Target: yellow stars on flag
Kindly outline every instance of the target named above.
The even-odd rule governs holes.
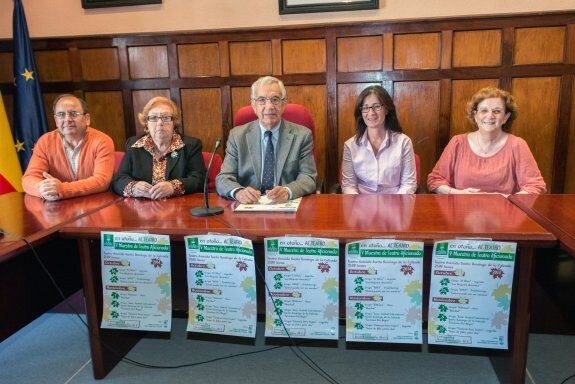
[[[35,74],[31,71],[29,71],[26,67],[24,73],[21,73],[21,77],[22,75],[26,80],[26,81],[30,80],[34,80],[33,74]]]
[[[24,143],[19,141],[18,139],[15,145],[16,152],[25,151],[24,144]]]

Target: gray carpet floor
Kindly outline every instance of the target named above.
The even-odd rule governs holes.
[[[251,345],[187,338],[185,319],[174,319],[169,339],[143,338],[127,356],[132,360],[154,366],[196,365],[178,368],[145,368],[122,362],[102,381],[93,380],[86,328],[78,317],[71,313],[48,312],[0,344],[0,383],[118,383],[127,384],[158,383],[249,383],[253,384],[264,383],[393,383],[490,384],[498,381],[488,359],[480,353],[463,354],[428,352],[425,343],[421,351],[349,349],[343,340],[328,346],[303,345],[298,348],[318,366],[314,370],[297,357],[303,354],[294,348],[267,344],[263,335],[263,325],[259,323],[256,341]],[[575,374],[575,336],[531,334],[530,338],[526,380],[528,384],[559,384],[569,376]],[[317,372],[321,367],[334,381],[324,378]],[[575,384],[574,377],[566,383]]]

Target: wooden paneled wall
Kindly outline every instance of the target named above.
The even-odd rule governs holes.
[[[555,193],[575,193],[575,12],[571,13],[444,19],[386,23],[380,22],[188,33],[44,39],[33,42],[48,115],[54,96],[62,92],[72,92],[85,97],[89,105],[93,126],[111,135],[118,150],[122,150],[125,139],[141,131],[137,123],[137,114],[149,98],[158,95],[169,96],[182,106],[184,133],[201,138],[206,150],[211,150],[217,137],[226,139],[232,124],[234,111],[249,103],[250,84],[262,75],[274,75],[285,81],[290,102],[305,104],[311,111],[316,125],[316,146],[319,175],[329,185],[338,180],[343,142],[354,134],[353,107],[357,96],[366,85],[381,84],[391,93],[397,106],[399,119],[421,158],[421,184],[425,188],[426,178],[451,136],[474,129],[465,117],[465,105],[473,93],[483,86],[498,86],[511,91],[517,99],[520,114],[511,131],[526,139],[532,150],[550,190]],[[0,85],[11,120],[13,97],[11,41],[0,41]]]

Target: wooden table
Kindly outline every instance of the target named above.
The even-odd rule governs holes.
[[[527,194],[523,195],[512,195],[508,199],[518,206],[534,220],[558,238],[560,246],[575,256],[575,194],[559,194],[555,195],[547,194],[540,195]]]
[[[122,198],[111,192],[105,192],[93,195],[52,202],[18,192],[0,195],[0,227],[4,232],[18,235],[14,236],[6,235],[0,238],[0,262],[4,262],[29,248],[21,238],[25,238],[33,245],[38,245],[58,236],[58,230],[65,224],[95,211]]]
[[[568,252],[573,257],[571,258],[561,249],[541,250],[537,253],[534,264],[535,273],[531,306],[537,313],[533,316],[531,330],[536,332],[560,334],[575,334],[575,273],[573,272],[575,263],[575,194],[561,194],[555,195],[545,194],[543,195],[513,195],[508,198],[534,220],[558,238],[559,247]]]
[[[61,298],[53,287],[23,238],[36,248],[41,259],[54,275],[66,293],[74,288],[81,289],[81,282],[76,246],[73,241],[59,239],[58,232],[61,226],[93,211],[117,201],[120,197],[110,192],[89,196],[55,202],[50,202],[22,193],[14,192],[0,196],[0,227],[6,234],[0,237],[0,317],[0,341],[7,337],[59,302]]]
[[[405,240],[422,240],[426,245],[428,263],[430,248],[435,241],[460,237],[475,237],[518,242],[518,248],[510,323],[510,346],[508,351],[489,351],[492,364],[502,382],[524,383],[529,321],[529,291],[531,286],[533,251],[534,247],[553,247],[557,239],[504,198],[497,195],[381,195],[377,196],[359,195],[311,195],[304,198],[297,213],[233,213],[234,202],[210,195],[210,204],[225,207],[224,215],[212,217],[194,217],[189,214],[189,208],[202,205],[202,196],[198,194],[158,202],[132,199],[126,199],[97,211],[63,227],[61,231],[62,236],[79,239],[84,282],[84,291],[87,305],[92,359],[95,378],[103,378],[140,338],[142,333],[103,329],[99,328],[102,312],[102,293],[100,251],[100,230],[116,231],[147,230],[152,234],[170,234],[172,242],[172,280],[185,279],[185,260],[175,260],[183,257],[183,236],[211,232],[229,233],[245,237],[260,245],[265,237],[291,235],[307,235],[340,239],[340,244],[372,237],[394,237]],[[112,348],[117,354],[110,353],[106,348]]]

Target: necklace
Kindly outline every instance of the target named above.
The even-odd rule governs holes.
[[[483,147],[480,142],[479,135],[478,131],[476,134],[476,143],[478,148],[483,155],[486,155],[496,149],[503,136],[501,132],[495,140],[491,141],[491,142],[487,147]]]

